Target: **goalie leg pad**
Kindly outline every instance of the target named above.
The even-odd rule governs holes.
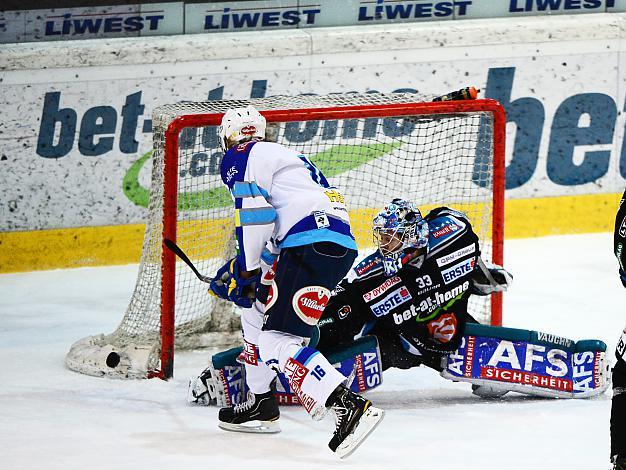
[[[602,394],[610,386],[609,365],[606,356],[606,344],[598,340],[589,340],[575,341],[549,334],[527,330],[497,327],[475,324],[467,324],[459,349],[444,359],[444,369],[440,374],[445,378],[456,381],[465,381],[482,387],[484,392],[489,390],[483,387],[490,387],[492,391],[491,395],[504,391],[514,391],[526,394],[541,396],[567,398],[585,398]]]
[[[187,402],[194,405],[228,407],[245,401],[248,393],[248,389],[245,380],[245,368],[237,362],[237,358],[242,351],[241,346],[214,355],[209,361],[209,365],[199,376],[191,378],[189,382],[187,397]]]

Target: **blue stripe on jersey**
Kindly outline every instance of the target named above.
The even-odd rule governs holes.
[[[294,359],[304,366],[306,366],[315,355],[319,354],[319,351],[312,348],[307,347],[303,347],[294,355]]]
[[[276,218],[276,210],[272,207],[265,207],[261,208],[239,209],[239,217],[238,218],[240,226],[255,225],[264,225],[272,223]]]
[[[237,242],[237,260],[241,268],[243,269],[247,267],[244,245],[243,231],[242,227],[236,224],[235,229],[235,234]],[[234,199],[235,209],[235,214],[238,214],[238,212],[241,208],[242,204],[242,199],[238,198]]]
[[[278,242],[278,246],[282,248],[307,245],[312,243],[324,241],[333,242],[350,249],[357,249],[357,245],[351,232],[349,224],[338,218],[330,216],[327,216],[329,226],[326,228],[318,228],[315,215],[310,215],[305,217],[295,224],[287,233],[284,239]]]
[[[326,241],[335,243],[350,249],[358,250],[355,240],[351,236],[343,235],[328,229],[316,229],[308,231],[294,234],[284,239],[279,245],[280,248],[284,248],[307,245],[318,242]]]
[[[428,251],[433,251],[439,247],[441,247],[465,233],[467,225],[464,221],[452,216],[443,215],[428,221],[429,230]]]
[[[258,186],[256,182],[244,182],[236,181],[233,187],[232,191],[232,195],[236,198],[243,198],[256,197],[261,196],[268,200],[270,194],[265,190]]]
[[[369,334],[369,333],[374,327],[378,322],[378,319],[375,319],[364,324],[359,333],[358,333],[354,336],[354,340],[360,339],[362,337]]]
[[[286,238],[297,233],[321,229],[318,225],[315,215],[310,215],[303,218],[290,228],[285,237]],[[327,216],[328,224],[327,228],[331,231],[339,233],[353,238],[351,233],[349,224],[338,218],[331,216]]]
[[[404,350],[411,354],[419,356],[422,356],[421,352],[413,345],[401,335],[398,335],[401,341]]]
[[[262,251],[261,255],[261,259],[267,264],[271,266],[271,264],[272,266],[278,255],[273,254],[266,248]]]

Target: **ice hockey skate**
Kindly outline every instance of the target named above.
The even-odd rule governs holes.
[[[328,445],[342,460],[349,457],[364,441],[377,426],[384,417],[384,411],[372,406],[370,401],[352,392],[344,386],[339,386],[328,399],[327,404],[336,414],[336,429]]]
[[[272,391],[260,394],[249,393],[247,401],[232,407],[224,408],[220,409],[218,418],[219,422],[218,426],[222,429],[230,431],[254,433],[277,433],[281,431],[278,421],[280,414],[277,401]]]

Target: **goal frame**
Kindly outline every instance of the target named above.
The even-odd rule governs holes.
[[[280,122],[349,119],[379,117],[393,117],[423,115],[438,115],[482,112],[491,114],[493,118],[493,195],[492,218],[492,262],[503,265],[505,168],[505,142],[506,122],[505,111],[500,103],[491,99],[477,99],[479,100],[425,102],[373,105],[358,105],[335,108],[312,108],[260,111],[268,123]],[[165,132],[164,161],[163,230],[161,239],[169,239],[176,242],[177,231],[178,175],[179,136],[182,130],[189,127],[219,126],[224,113],[179,115],[170,122]],[[173,377],[175,325],[175,291],[176,259],[175,254],[163,245],[161,273],[161,305],[160,326],[161,342],[160,369],[148,373],[150,377],[157,377],[165,380]],[[494,293],[491,297],[491,324],[497,326],[502,326],[502,293]]]

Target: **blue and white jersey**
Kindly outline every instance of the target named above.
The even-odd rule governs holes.
[[[333,242],[351,249],[357,249],[354,238],[350,230],[349,217],[343,197],[338,190],[330,186],[323,174],[302,154],[276,143],[251,141],[231,147],[224,155],[221,165],[221,178],[228,187],[235,202],[235,220],[238,245],[238,261],[243,270],[252,270],[259,267],[261,255],[267,241],[271,239],[280,249],[325,241]]]

